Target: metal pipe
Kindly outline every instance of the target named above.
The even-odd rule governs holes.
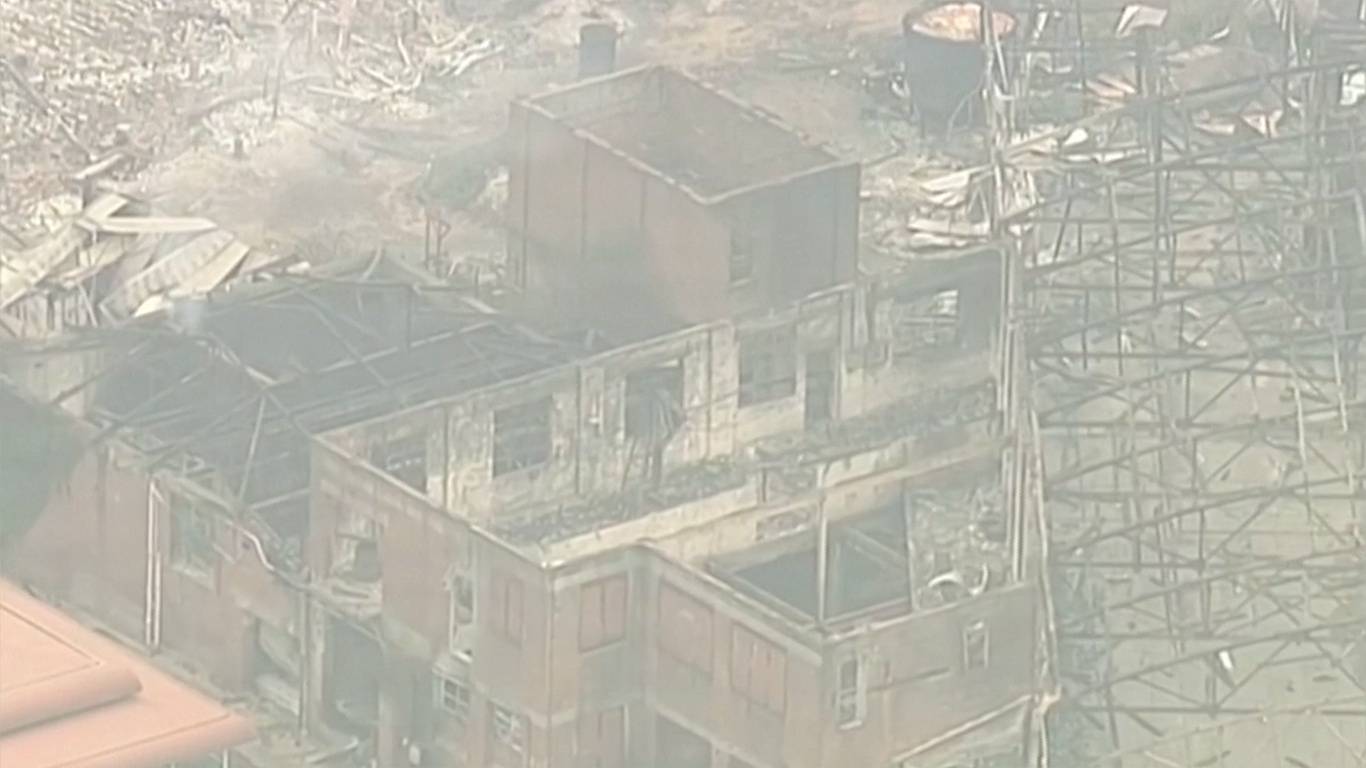
[[[819,480],[820,494],[818,502],[819,519],[817,561],[817,598],[816,627],[824,628],[828,607],[827,583],[828,579],[829,520],[827,508],[826,478],[830,464],[824,464],[819,471]]]
[[[144,645],[151,651],[158,651],[160,643],[162,598],[161,581],[161,569],[158,502],[162,497],[153,478],[149,476],[146,521],[146,559],[144,607]]]

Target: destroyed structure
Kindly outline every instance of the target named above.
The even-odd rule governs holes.
[[[994,360],[1001,256],[987,247],[856,274],[858,169],[787,132],[770,118],[672,70],[647,67],[516,104],[513,135],[528,145],[509,182],[530,218],[511,217],[510,249],[541,309],[526,316],[562,331],[550,337],[382,255],[315,268],[203,271],[140,291],[115,286],[97,303],[135,316],[88,334],[50,335],[6,356],[9,378],[84,418],[72,441],[88,446],[9,564],[13,571],[155,647],[193,660],[221,687],[254,693],[315,732],[350,734],[385,765],[813,766],[945,758],[963,751],[1020,757],[1035,685],[1037,591],[1020,521],[1007,519],[1001,488]],[[72,270],[102,286],[102,268],[127,262],[90,252],[110,240],[71,237],[70,252],[41,264],[50,276]],[[134,273],[133,285],[228,258],[189,242]],[[698,167],[723,133],[774,154],[745,165]],[[648,296],[631,328],[585,310],[616,292]],[[707,109],[694,134],[667,135],[671,111]],[[598,207],[597,184],[616,184],[619,205]],[[589,182],[565,202],[559,171]],[[530,205],[555,188],[558,205]]]
[[[1012,418],[1036,465],[1036,492],[1048,524],[1054,672],[1062,690],[1047,732],[1056,764],[1101,766],[1350,765],[1362,751],[1364,647],[1362,509],[1363,490],[1362,315],[1366,114],[1361,103],[1366,29],[1359,4],[1286,2],[1247,10],[1238,47],[1214,42],[1181,50],[1156,47],[1165,16],[1150,9],[1129,15],[1114,48],[1130,55],[1106,77],[1093,76],[1086,85],[1114,107],[1066,117],[1076,120],[1005,149],[998,157],[1004,175],[1027,175],[1048,194],[1035,205],[1011,210],[1002,222],[1013,237],[1018,369],[1031,392]],[[1021,113],[1038,109],[1024,92]]]
[[[1188,8],[1064,1],[941,5],[894,20],[907,71],[887,76],[928,137],[859,166],[804,139],[780,120],[667,67],[645,66],[513,101],[507,141],[506,286],[455,287],[382,253],[309,266],[191,241],[205,232],[95,194],[76,225],[0,270],[3,321],[26,342],[4,349],[4,419],[49,434],[60,483],[7,557],[6,569],[279,713],[298,735],[339,737],[329,757],[401,765],[936,768],[1048,764],[1059,768],[1357,766],[1364,751],[1362,496],[1361,310],[1366,10],[1360,3],[1257,0],[1210,27]],[[137,214],[154,220],[121,232],[105,222]]]
[[[61,333],[93,328],[165,309],[171,301],[202,295],[222,286],[231,276],[244,276],[275,261],[267,253],[251,247],[210,221],[199,217],[155,216],[148,206],[109,191],[87,201],[79,216],[61,226],[51,237],[25,251],[15,263],[0,260],[0,326],[9,337],[37,340]]]
[[[514,103],[507,142],[511,160],[507,217],[510,233],[508,269],[530,306],[563,323],[634,336],[738,315],[760,308],[790,304],[821,289],[853,280],[857,268],[859,167],[809,143],[770,116],[751,108],[742,109],[710,87],[663,67],[647,67]]]

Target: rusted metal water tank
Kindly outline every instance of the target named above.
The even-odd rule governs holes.
[[[982,40],[982,6],[975,2],[947,2],[923,11],[913,11],[903,17],[906,77],[913,106],[928,131],[942,135],[953,126],[962,126],[981,118],[980,100],[986,60]],[[1004,11],[992,10],[992,23],[996,36],[1004,45],[1014,33],[1017,25],[1014,16]]]
[[[617,44],[619,33],[615,24],[604,21],[594,21],[581,26],[579,36],[579,68],[578,72],[580,79],[602,76],[613,72],[615,68]]]

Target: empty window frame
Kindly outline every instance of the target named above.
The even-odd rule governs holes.
[[[493,462],[492,473],[495,477],[519,470],[542,465],[548,462],[551,454],[551,398],[547,396],[536,400],[495,411],[493,421]]]
[[[805,356],[804,422],[808,428],[819,426],[828,422],[833,418],[837,393],[836,382],[836,351],[832,349],[809,351]]]
[[[448,644],[451,654],[462,655],[466,653],[465,640],[462,636],[462,629],[473,622],[474,610],[474,590],[472,582],[466,573],[452,571],[446,577],[446,586],[448,601]]]
[[[379,468],[406,485],[422,493],[426,493],[427,477],[427,443],[425,434],[417,434],[377,446],[372,452],[372,463]]]
[[[955,348],[959,345],[960,311],[959,292],[957,288],[949,288],[932,294],[896,300],[892,307],[892,334],[894,342],[893,354],[904,357],[917,351]]]
[[[202,510],[186,499],[172,495],[171,499],[172,539],[171,545],[172,563],[178,570],[206,577],[214,572],[218,556],[214,546],[215,523],[212,513]]]
[[[663,444],[673,436],[684,421],[683,398],[684,368],[681,360],[669,364],[637,370],[627,374],[625,382],[625,400],[624,429],[627,440],[640,441],[648,445]]]
[[[989,632],[984,622],[977,621],[966,626],[963,631],[963,664],[965,670],[974,670],[985,669],[989,664]]]
[[[738,402],[740,407],[758,404],[794,395],[796,390],[796,336],[794,327],[786,327],[742,334],[739,340],[739,375]]]
[[[443,711],[448,714],[454,722],[463,725],[468,722],[471,709],[471,692],[469,687],[462,682],[439,673],[435,679],[435,703]]]
[[[495,632],[506,640],[516,645],[520,645],[522,637],[524,600],[523,585],[519,580],[506,574],[498,573],[492,578],[493,599],[490,613],[493,618]]]
[[[660,585],[658,634],[661,652],[704,673],[710,674],[712,667],[712,613],[709,607],[666,583]]]
[[[850,656],[841,661],[836,669],[835,702],[835,716],[837,726],[841,728],[853,728],[861,724],[865,720],[867,703],[865,671],[862,659],[857,656]]]
[[[381,564],[379,554],[379,527],[374,520],[354,509],[342,507],[338,513],[336,528],[333,535],[333,559],[331,565],[331,574],[361,581],[373,582],[381,579]]]
[[[578,742],[575,768],[624,768],[626,747],[626,716],[624,707],[618,706],[592,712],[581,711],[578,720]]]
[[[786,654],[777,646],[742,626],[735,625],[732,632],[731,661],[731,687],[751,701],[761,705],[774,712],[781,713],[785,709]]]
[[[755,263],[755,235],[752,225],[744,221],[737,221],[730,227],[729,257],[728,262],[729,280],[732,285],[744,283],[753,277]]]
[[[588,651],[615,643],[624,637],[628,586],[625,574],[600,579],[582,586],[580,592],[579,646],[582,651]]]
[[[505,755],[515,756],[517,765],[521,765],[526,752],[527,726],[526,717],[506,708],[493,703],[490,721],[495,750]]]

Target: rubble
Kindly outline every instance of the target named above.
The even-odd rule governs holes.
[[[198,573],[184,580],[176,542],[167,546],[168,627],[228,617],[207,655],[305,728],[344,721],[355,763],[454,765],[469,758],[554,766],[582,723],[598,734],[628,679],[635,715],[689,711],[688,697],[734,703],[735,730],[702,723],[698,764],[830,765],[805,738],[812,713],[878,765],[923,764],[919,751],[979,735],[993,716],[1028,730],[1053,695],[1051,621],[1072,610],[1093,566],[1141,586],[1122,550],[1131,523],[1172,548],[1191,532],[1162,527],[1169,493],[1202,503],[1204,489],[1148,486],[1185,460],[1219,462],[1218,413],[1191,412],[1190,370],[1228,341],[1215,316],[1236,313],[1253,377],[1288,378],[1292,365],[1259,355],[1292,305],[1219,307],[1237,254],[1167,227],[1245,214],[1238,200],[1212,208],[1215,186],[1276,205],[1273,161],[1249,156],[1200,178],[1203,147],[1277,151],[1272,140],[1302,130],[1301,105],[1260,83],[1222,92],[1228,102],[1152,98],[1152,88],[1186,90],[1272,68],[1264,57],[1215,38],[1163,46],[1160,80],[1134,74],[1134,47],[1172,19],[1144,7],[1106,8],[1085,62],[1046,38],[1067,14],[1002,16],[992,26],[1026,48],[1019,91],[987,91],[990,126],[919,139],[900,23],[981,54],[978,3],[951,3],[919,17],[885,3],[678,2],[665,10],[562,0],[471,9],[428,0],[114,0],[71,11],[55,0],[20,0],[0,43],[17,52],[0,70],[5,184],[0,212],[0,333],[51,343],[14,345],[45,364],[63,344],[99,346],[88,366],[42,383],[50,400],[89,386],[84,426],[133,455],[143,499],[101,492],[126,467],[109,460],[72,494],[121,522],[163,519],[168,529],[119,543],[124,560],[161,564],[157,536],[199,531]],[[718,70],[757,97],[738,122],[795,114],[790,133],[839,134],[837,161],[866,160],[847,186],[785,186],[809,172],[794,149],[773,159],[773,194],[728,176],[786,139],[744,141],[686,99],[667,111],[645,98],[639,133],[602,125],[621,78],[559,118],[567,130],[499,142],[511,92],[525,86],[560,95],[585,21],[628,31],[624,54]],[[648,210],[655,229],[640,290],[570,290],[621,233],[644,230]],[[609,313],[658,287],[681,290],[619,328],[524,329],[514,311],[600,305]],[[1359,409],[1295,381],[1252,409],[1265,432],[1259,409],[1296,406],[1300,444]],[[572,274],[542,280],[508,257],[509,208],[552,214],[521,249]],[[621,740],[620,765],[643,765],[668,748],[655,725]],[[803,244],[849,243],[849,273],[794,256]],[[1303,216],[1265,262],[1288,272],[1311,234]],[[1070,534],[1105,526],[1118,542],[1084,561]],[[689,186],[719,199],[705,218],[661,193]],[[1107,451],[1135,488],[1081,477]],[[1206,239],[1265,236],[1265,217],[1249,214]],[[820,277],[778,308],[766,278]],[[1054,612],[1044,564],[1076,570]],[[159,572],[150,567],[142,620],[160,622]],[[1068,506],[1111,515],[1085,530],[1053,516]],[[1356,364],[1337,338],[1309,364]],[[679,152],[677,122],[715,139]],[[1206,562],[1200,555],[1144,566],[1155,575]],[[775,200],[795,213],[744,232]],[[1304,337],[1327,311],[1316,304],[1289,331]],[[942,690],[942,720],[909,727]],[[829,237],[799,231],[838,207]],[[746,598],[725,570],[764,581]],[[1164,118],[1194,128],[1153,143]],[[1112,407],[1069,415],[1068,403],[1090,399]],[[156,504],[197,483],[204,498]],[[978,66],[958,67],[974,98]],[[1177,324],[1173,351],[1153,338]],[[589,153],[625,161],[590,168]],[[1168,466],[1147,467],[1135,444]],[[556,180],[529,194],[527,178]]]
[[[961,2],[940,5],[917,16],[907,13],[906,28],[919,34],[957,42],[976,42],[981,38],[982,16],[982,6],[976,3]],[[992,20],[995,33],[1004,38],[1014,31],[1016,21],[1012,16],[1002,11],[992,11]]]
[[[7,138],[0,157],[6,183],[0,189],[0,213],[12,229],[28,229],[42,202],[66,189],[67,176],[122,149],[129,159],[121,173],[132,173],[162,151],[192,95],[212,92],[251,67],[240,55],[236,31],[208,1],[126,0],[96,4],[75,4],[53,0],[25,0],[8,4],[0,23],[0,48],[8,56],[0,72],[8,87],[0,87],[0,134]]]
[[[382,122],[409,123],[431,119],[444,109],[461,80],[506,53],[509,32],[485,21],[456,19],[429,2],[330,3],[321,0],[241,3],[224,0],[125,0],[76,8],[57,0],[19,0],[0,20],[0,109],[0,179],[0,224],[21,239],[53,229],[62,214],[47,210],[91,180],[136,180],[153,166],[174,164],[181,155],[205,148],[240,159],[273,140],[283,117],[314,114],[311,124],[324,127]]]
[[[804,467],[865,451],[896,438],[925,439],[963,429],[971,425],[984,425],[993,414],[995,387],[993,380],[983,379],[967,386],[927,390],[914,400],[903,401],[865,416],[848,420],[825,431],[800,433],[764,441],[754,449],[759,462],[779,468]]]
[[[748,476],[746,467],[729,459],[719,459],[686,466],[673,473],[660,484],[648,487],[634,487],[609,496],[584,500],[580,503],[565,505],[544,513],[513,514],[509,522],[495,527],[495,532],[515,543],[541,543],[564,540],[577,535],[603,530],[613,525],[647,516],[655,512],[672,508],[689,501],[703,498],[742,487]]]
[[[208,294],[236,275],[242,277],[277,260],[269,253],[254,249],[205,218],[144,215],[145,207],[118,193],[105,193],[97,197],[72,220],[41,241],[23,250],[0,249],[0,327],[17,338],[40,338],[73,328],[93,328],[172,308],[172,304]]]

